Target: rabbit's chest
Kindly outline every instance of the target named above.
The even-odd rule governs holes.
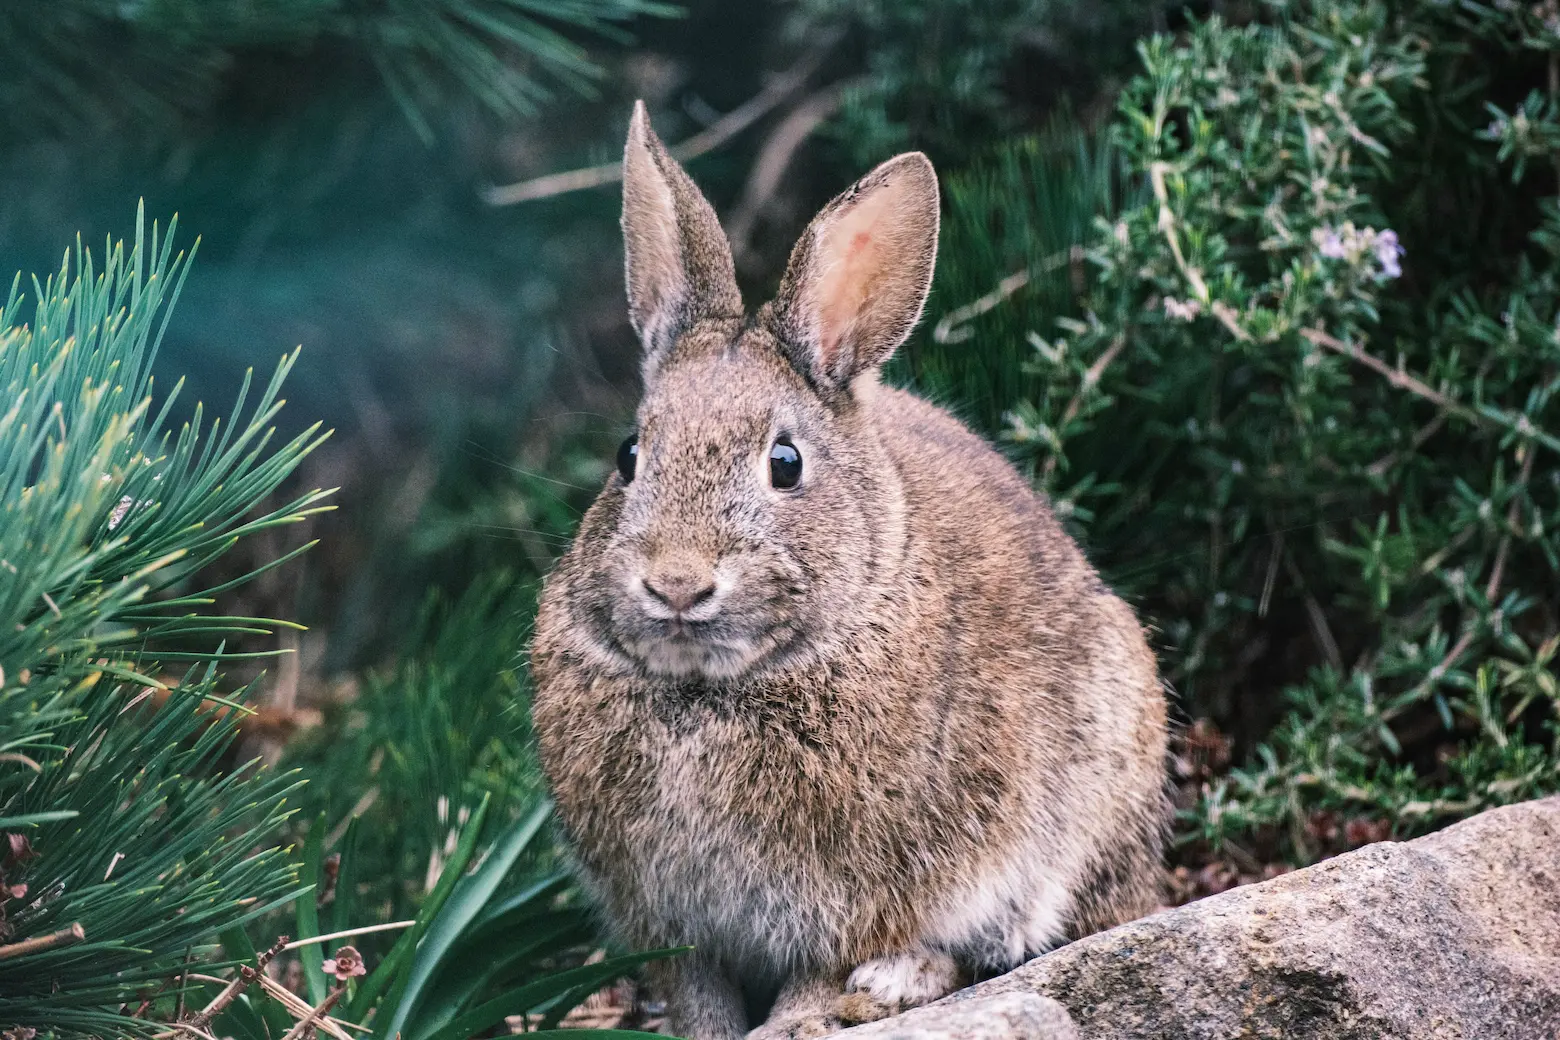
[[[870,834],[851,842],[852,820],[839,809],[848,799],[831,800],[820,788],[818,771],[782,751],[757,752],[750,746],[732,747],[734,737],[717,725],[689,731],[663,744],[645,781],[641,816],[630,825],[638,834],[635,888],[662,928],[686,941],[751,943],[754,936],[766,936],[778,951],[829,948],[846,922],[833,920],[824,908],[860,905],[857,888],[875,873]],[[796,907],[816,908],[810,915],[797,915]]]

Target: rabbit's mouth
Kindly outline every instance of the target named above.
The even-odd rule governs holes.
[[[671,678],[736,678],[775,658],[794,634],[785,622],[747,625],[730,616],[722,616],[712,621],[698,621],[684,617],[644,617],[642,613],[627,624],[616,625],[616,641],[646,672]]]
[[[674,618],[662,620],[650,620],[636,627],[634,632],[620,634],[619,641],[646,670],[656,674],[678,678],[702,677],[716,679],[733,678],[746,672],[774,649],[776,641],[770,632],[752,636],[733,630],[731,625]]]

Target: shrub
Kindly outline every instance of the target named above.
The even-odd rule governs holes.
[[[1032,343],[1029,389],[1013,404],[1002,433],[1117,584],[1157,629],[1166,674],[1188,711],[1229,727],[1250,751],[1229,778],[1206,785],[1187,819],[1191,834],[1217,841],[1267,834],[1300,860],[1334,850],[1351,833],[1414,833],[1487,806],[1560,789],[1556,647],[1560,647],[1559,292],[1560,208],[1555,201],[1559,35],[1544,8],[1317,0],[1265,5],[1260,20],[1242,27],[1214,18],[1141,44],[1142,72],[1125,88],[1111,132],[1129,199],[1086,240],[1091,284],[1069,314],[1044,292],[1017,291],[963,323],[977,343]],[[953,190],[944,279],[994,286],[1016,270],[969,246],[997,221],[998,188],[973,201]],[[984,172],[1033,197],[1028,181],[988,164]],[[925,337],[916,349],[933,356],[969,348]]]

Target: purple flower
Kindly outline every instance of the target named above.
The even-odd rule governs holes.
[[[1334,259],[1343,259],[1346,255],[1344,245],[1336,230],[1328,229],[1323,235],[1320,242],[1319,249],[1322,256]]]
[[[1388,279],[1394,279],[1400,277],[1402,273],[1400,259],[1405,252],[1398,239],[1396,232],[1390,229],[1385,229],[1376,236],[1374,247],[1376,258],[1381,267],[1381,277]]]

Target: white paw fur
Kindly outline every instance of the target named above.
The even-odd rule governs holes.
[[[848,978],[846,990],[864,992],[883,1005],[902,1009],[932,1002],[958,987],[958,970],[953,958],[946,953],[921,950],[887,956],[867,961],[857,967]]]

